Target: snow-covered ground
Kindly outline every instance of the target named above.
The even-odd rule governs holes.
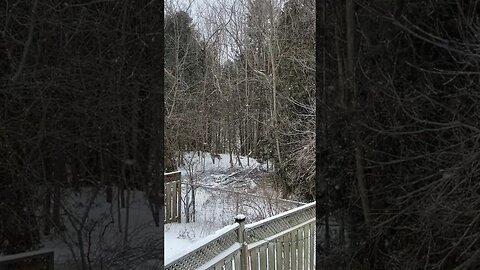
[[[182,175],[182,182],[197,185],[195,192],[195,222],[185,223],[185,209],[182,207],[182,223],[175,223],[165,224],[165,259],[169,258],[179,253],[184,253],[184,249],[203,238],[228,225],[234,223],[234,217],[238,214],[244,214],[247,218],[246,222],[251,223],[299,206],[299,204],[280,200],[280,194],[274,190],[268,180],[266,164],[260,164],[254,159],[250,158],[247,165],[247,157],[240,157],[242,167],[234,155],[233,160],[233,168],[230,163],[230,158],[228,154],[220,154],[221,160],[216,159],[214,165],[209,153],[201,154],[199,158],[197,153],[187,153],[184,158],[185,162],[179,169]],[[185,203],[186,195],[187,185],[182,185],[182,199]]]
[[[69,189],[63,191],[65,208],[68,213],[63,215],[65,230],[54,237],[43,237],[44,249],[54,249],[55,263],[55,269],[74,269],[75,259],[79,260],[79,236],[76,230],[80,228],[83,217],[86,217],[83,227],[82,239],[87,263],[91,264],[93,269],[99,269],[100,265],[109,269],[134,269],[133,266],[140,267],[145,264],[161,264],[159,251],[162,240],[159,235],[161,228],[155,227],[152,215],[149,209],[147,199],[142,191],[130,191],[130,198],[127,242],[125,236],[127,209],[118,206],[115,194],[113,204],[107,203],[105,189],[101,189],[96,193],[94,188],[82,188],[79,193]],[[89,209],[89,202],[93,202]]]
[[[184,252],[184,249],[227,225],[234,223],[234,217],[238,214],[246,214],[248,224],[298,206],[298,204],[277,200],[280,196],[272,187],[267,177],[266,164],[261,164],[254,160],[241,157],[241,167],[235,156],[231,167],[228,154],[220,154],[221,159],[216,159],[214,165],[209,153],[199,156],[195,153],[187,153],[185,157],[185,163],[180,169],[183,182],[197,185],[195,192],[196,197],[195,206],[195,222],[185,223],[185,208],[182,207],[182,224],[165,224],[164,229],[164,242],[161,236],[161,228],[155,226],[145,193],[140,191],[130,191],[130,199],[128,223],[128,236],[125,242],[125,234],[127,210],[118,205],[117,189],[114,188],[112,204],[107,202],[105,189],[100,189],[97,193],[94,188],[87,187],[81,188],[79,192],[69,189],[62,190],[62,201],[65,207],[62,217],[65,229],[54,236],[42,236],[43,249],[53,249],[55,253],[55,269],[73,269],[80,264],[79,237],[77,231],[82,225],[82,220],[85,216],[81,237],[86,263],[92,265],[92,269],[113,269],[146,269],[146,266],[154,268],[160,266],[160,245],[165,244],[165,258]],[[182,185],[182,200],[186,200],[187,185]]]

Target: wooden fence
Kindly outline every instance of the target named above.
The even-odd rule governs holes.
[[[164,176],[165,199],[164,203],[165,211],[164,223],[181,222],[181,174],[178,170],[177,172],[165,173]]]
[[[28,252],[4,256],[0,256],[0,270],[15,269],[45,270],[54,270],[54,251],[34,251],[32,252]]]
[[[292,269],[311,270],[315,269],[315,202],[313,202],[266,219],[250,224],[244,225],[245,217],[240,215],[235,218],[236,223],[228,226],[218,231],[214,234],[193,244],[190,248],[176,257],[168,258],[165,262],[165,270],[185,270],[189,269],[216,270],[258,270],[288,270]]]

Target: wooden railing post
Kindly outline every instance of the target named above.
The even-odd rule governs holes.
[[[166,173],[164,175],[164,207],[165,211],[164,216],[164,224],[168,223],[175,222],[181,223],[181,212],[182,206],[181,201],[182,203],[181,196],[181,171]]]
[[[245,215],[240,214],[235,217],[235,222],[239,223],[238,236],[238,241],[241,245],[240,256],[240,269],[243,270],[248,270],[248,261],[247,244],[245,240],[245,222],[246,218]]]
[[[179,171],[178,175],[178,179],[177,190],[176,189],[177,195],[177,222],[180,223],[181,223],[181,188],[181,174]]]

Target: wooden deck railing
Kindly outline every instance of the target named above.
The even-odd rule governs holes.
[[[42,250],[40,251],[35,251],[16,254],[3,256],[0,256],[0,270],[15,269],[43,270],[54,270],[54,252],[49,250]],[[35,264],[34,261],[39,261]]]
[[[247,244],[249,267],[248,269],[294,269],[311,270],[315,269],[315,225],[316,219],[315,202],[290,210],[270,218],[251,224],[245,225],[245,241]]]
[[[311,270],[315,269],[315,207],[317,203],[313,202],[254,223],[245,225],[245,217],[240,215],[235,218],[236,223],[223,228],[212,235],[195,243],[188,249],[171,258],[167,258],[165,262],[165,270],[174,270],[201,269],[206,270],[229,269],[241,270],[272,269],[292,269]]]
[[[181,222],[181,174],[178,170],[177,172],[165,173],[164,175],[165,201],[164,200],[165,210],[164,223]]]

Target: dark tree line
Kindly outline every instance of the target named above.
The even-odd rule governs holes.
[[[95,186],[107,193],[107,201],[122,199],[128,187],[134,186],[150,193],[151,208],[156,224],[160,224],[160,198],[163,155],[162,148],[163,138],[162,49],[161,24],[163,9],[158,1],[8,1],[0,2],[0,86],[0,251],[8,254],[39,248],[39,235],[52,233],[62,229],[65,218],[61,204],[62,189]]]
[[[317,185],[320,223],[328,223],[328,217],[333,217],[338,224],[339,236],[323,233],[318,249],[320,264],[327,269],[477,269],[480,265],[480,245],[478,241],[480,196],[480,143],[480,112],[478,31],[480,27],[478,4],[474,1],[347,1],[322,1],[318,11],[319,39],[320,49],[317,55],[319,83],[317,87],[319,92],[318,153]]]

